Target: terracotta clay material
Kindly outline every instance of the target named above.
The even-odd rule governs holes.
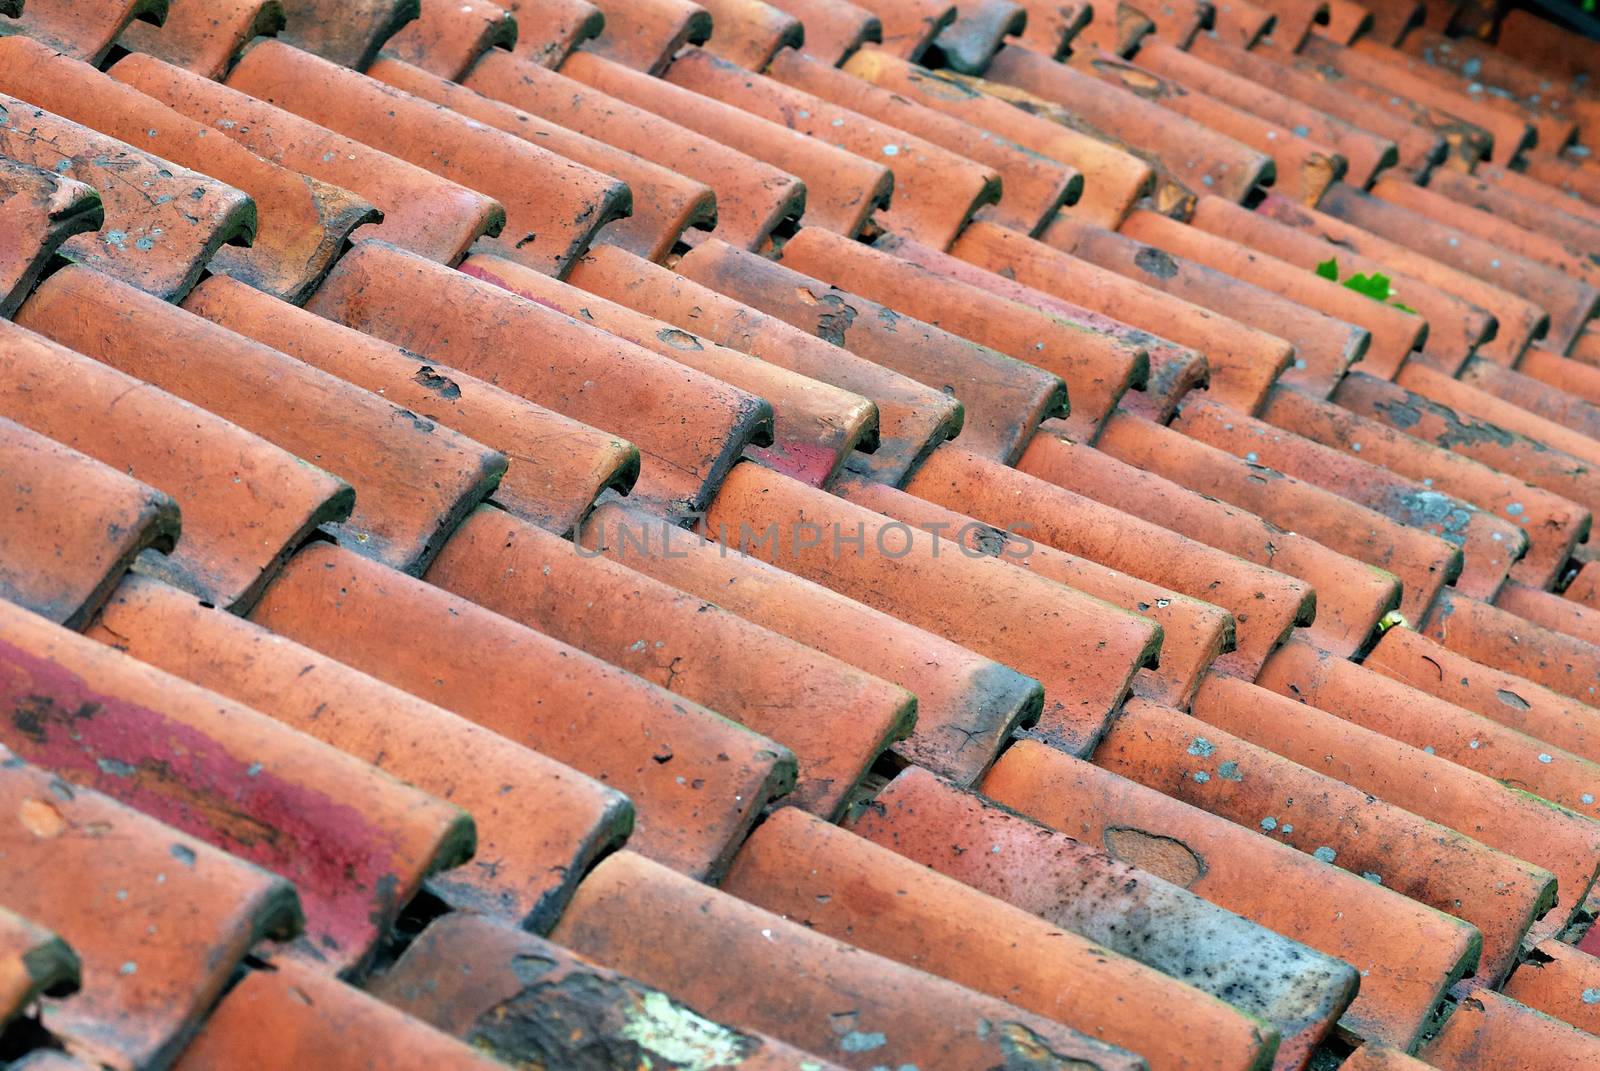
[[[8,322],[0,322],[0,414],[170,495],[182,510],[184,534],[169,556],[144,556],[142,567],[220,607],[246,610],[283,561],[319,525],[348,517],[354,500],[349,485],[244,430],[160,390]]]
[[[492,48],[514,49],[518,34],[518,21],[509,9],[485,0],[474,0],[464,4],[423,5],[420,15],[385,43],[385,51],[397,60],[419,67],[441,78],[458,82],[482,54]]]
[[[1009,0],[983,0],[979,3],[958,7],[956,19],[940,31],[927,55],[931,66],[945,67],[969,74],[980,74],[985,70],[995,51],[1002,46],[1007,37],[1020,35],[1026,26],[1028,15],[1026,8]],[[1041,50],[1052,56],[1060,56],[1064,47],[1065,41],[1058,39],[1045,43]],[[1064,32],[1066,24],[1057,23]]]
[[[717,236],[752,250],[764,247],[773,229],[800,213],[807,202],[806,186],[784,166],[769,165],[736,148],[595,89],[569,76],[551,71],[525,59],[492,51],[477,64],[463,84],[479,93],[608,144],[705,184],[716,192]]]
[[[705,4],[713,19],[715,31],[707,45],[710,51],[726,60],[753,71],[760,71],[780,50],[798,48],[803,44],[806,35],[800,19],[778,7],[760,0],[710,0]]]
[[[774,409],[772,446],[749,448],[749,453],[773,468],[815,486],[826,486],[855,448],[873,445],[877,432],[876,408],[866,399],[746,355],[497,256],[476,254],[464,261],[460,270],[653,352],[767,400]]]
[[[0,906],[0,1027],[7,1026],[35,1002],[47,996],[66,997],[79,990],[81,982],[81,963],[76,953],[57,935]]]
[[[1078,202],[1086,185],[1078,170],[1000,134],[989,132],[909,98],[872,84],[798,52],[788,50],[778,53],[765,72],[775,80],[908,133],[992,169],[1002,183],[999,203],[984,206],[979,213],[985,218],[1034,234],[1063,206]],[[903,194],[903,184],[897,185],[896,198]],[[897,169],[897,184],[903,178]]]
[[[1048,293],[1091,301],[1099,312],[1205,354],[1213,395],[1246,412],[1254,412],[1279,374],[1291,366],[1295,358],[1291,344],[1134,279],[1129,279],[1054,248],[1051,228],[1042,242],[980,222],[969,228],[951,249],[954,255],[977,266]]]
[[[1399,605],[1402,593],[1398,578],[1248,512],[1113,455],[1068,440],[1045,429],[1017,466],[1024,472],[1262,566],[1298,578],[1316,590],[1317,615],[1307,631],[1323,648],[1348,656],[1362,649],[1382,619]],[[1144,464],[1155,464],[1154,424],[1132,425],[1133,417],[1127,431],[1119,431],[1118,451]],[[1237,471],[1234,482],[1248,486],[1252,474]],[[1240,488],[1256,495],[1264,483]]]
[[[1010,46],[1000,51],[986,73],[988,79],[1011,85],[1061,105],[1118,139],[1147,148],[1196,193],[1207,192],[1240,202],[1259,184],[1271,179],[1274,169],[1272,159],[1226,135],[1099,81],[1094,77],[1053,62],[1020,46]]]
[[[978,209],[999,199],[1001,178],[997,173],[922,138],[834,104],[821,97],[745,69],[702,49],[688,49],[678,55],[665,80],[824,142],[841,147],[862,158],[893,168],[893,202],[876,217],[882,226],[944,249]],[[815,194],[817,185],[807,183]]]
[[[1120,862],[1103,850],[1043,827],[976,794],[962,791],[914,766],[902,772],[862,810],[849,828],[859,835],[927,867],[1219,997],[1277,1029],[1281,1037],[1274,1067],[1300,1067],[1350,1004],[1360,978],[1354,968],[1224,910],[1155,875]]]
[[[611,487],[625,493],[637,480],[640,464],[638,448],[473,377],[277,300],[230,278],[211,277],[190,293],[183,308],[382,397],[424,419],[458,431],[506,455],[510,464],[493,493],[494,501],[514,513],[560,534],[571,532],[601,492]]]
[[[1553,188],[1506,169],[1487,164],[1474,176],[1444,168],[1433,175],[1419,200],[1442,214],[1445,202],[1472,210],[1443,217],[1442,221],[1455,226],[1473,225],[1480,236],[1527,242],[1526,255],[1581,278],[1591,278],[1595,265],[1583,257],[1583,250],[1600,244],[1600,223]],[[1530,187],[1539,192],[1537,200],[1528,195]]]
[[[288,1071],[309,1065],[333,1071],[356,1071],[369,1066],[403,1066],[410,1063],[458,1068],[462,1071],[494,1071],[502,1065],[344,982],[321,975],[291,960],[281,958],[248,971],[216,1008],[174,1066],[175,1071],[197,1071],[226,1066],[258,1068],[262,1071]]]
[[[0,112],[8,120],[0,130],[0,155],[86,184],[100,191],[105,220],[102,232],[68,237],[59,248],[62,256],[93,267],[165,299],[178,299],[195,283],[214,251],[229,241],[248,241],[256,229],[256,206],[246,194],[206,175],[169,164],[156,156],[0,92]],[[19,44],[31,52],[39,47],[35,43],[4,41],[9,52]]]
[[[91,186],[49,171],[0,157],[0,251],[0,317],[9,318],[28,295],[39,276],[63,242],[77,234],[98,230],[105,220],[100,196]]]
[[[938,388],[925,385],[688,278],[618,249],[598,246],[576,264],[569,280],[573,285],[740,352],[869,399],[878,411],[876,446],[871,454],[854,454],[850,465],[888,483],[898,484],[927,450],[955,434],[965,416],[961,404]],[[702,244],[701,250],[722,249],[722,244],[713,238]]]
[[[1073,42],[1092,21],[1094,13],[1090,4],[1079,2],[1050,4],[1041,0],[1022,0],[1021,5],[1028,15],[1020,35],[1020,40],[1034,50],[1057,59],[1063,58]]]
[[[92,66],[55,55],[36,43],[19,38],[0,42],[0,88],[26,93],[33,102],[149,152],[231,184],[254,200],[258,211],[254,237],[248,248],[228,244],[216,249],[205,267],[208,271],[237,277],[253,286],[298,303],[312,291],[355,229],[380,217],[373,205],[354,193],[274,165],[211,131],[200,123],[95,70]],[[145,247],[129,232],[135,251]],[[160,241],[152,232],[150,255]],[[115,191],[107,191],[112,203],[119,200]],[[98,237],[109,242],[109,232]]]
[[[1593,64],[1595,52],[1592,44],[1529,11],[1509,11],[1503,18],[1496,46],[1497,50],[1529,66],[1546,69],[1568,80],[1585,70],[1585,64]]]
[[[1463,176],[1467,181],[1457,182],[1452,175],[1449,180],[1440,182],[1437,188],[1455,195],[1489,198],[1501,213],[1531,229],[1563,238],[1574,232],[1563,228],[1569,220],[1577,219],[1583,233],[1589,233],[1590,227],[1600,223],[1600,207],[1564,187],[1563,180],[1535,177],[1532,164],[1527,171],[1515,171],[1495,165],[1481,165],[1474,176]],[[1559,168],[1566,164],[1567,158],[1549,156],[1540,158]]]
[[[466,521],[426,576],[426,580],[716,711],[792,749],[799,767],[791,803],[828,818],[836,817],[883,750],[910,732],[917,705],[912,694],[612,561],[577,552],[570,543],[492,509],[482,509]]]
[[[1556,188],[1565,195],[1590,205],[1600,205],[1600,164],[1588,159],[1576,159],[1566,156],[1532,154],[1525,166],[1526,173],[1532,178]]]
[[[1388,1047],[1368,1040],[1358,1047],[1340,1066],[1345,1071],[1427,1071],[1431,1066],[1397,1049]]]
[[[1232,616],[1219,607],[1190,598],[1048,546],[1030,545],[1026,557],[1007,553],[1012,537],[966,515],[870,480],[847,476],[833,490],[855,503],[960,544],[961,553],[994,557],[1151,619],[1162,627],[1162,646],[1159,665],[1139,671],[1132,683],[1133,694],[1184,707],[1216,656],[1235,647]]]
[[[946,0],[873,0],[861,5],[879,17],[882,27],[880,50],[912,63],[920,61],[939,34],[956,19],[956,5]]]
[[[653,517],[612,504],[602,504],[585,525],[580,540],[586,552],[604,553],[631,569],[707,600],[749,621],[789,637],[900,686],[918,696],[917,720],[909,737],[892,745],[895,755],[968,785],[988,767],[1015,727],[1036,722],[1042,703],[1042,687],[1034,680],[938,636],[751,557],[724,552],[720,544],[705,542]]]
[[[1527,544],[1528,536],[1515,522],[1495,516],[1430,486],[1404,478],[1357,453],[1348,453],[1249,417],[1203,398],[1187,403],[1175,429],[1257,467],[1291,476],[1381,514],[1396,524],[1429,533],[1461,551],[1462,569],[1452,582],[1461,590],[1492,599]],[[1297,396],[1284,404],[1291,413],[1297,401],[1315,418],[1343,411],[1321,402],[1328,412],[1310,408],[1318,402]],[[1411,587],[1413,579],[1402,575],[1410,602],[1419,601]],[[1425,549],[1424,545],[1401,539],[1394,547],[1410,545]],[[1437,587],[1425,573],[1418,579],[1427,587]],[[1314,533],[1314,523],[1292,526]],[[1285,488],[1273,490],[1274,495],[1285,494]]]
[[[383,222],[361,232],[443,262],[455,262],[480,235],[499,231],[505,220],[504,209],[489,197],[230,88],[140,54],[130,54],[108,73],[270,162],[321,181],[353,190],[383,212]]]
[[[1600,431],[1600,406],[1580,396],[1583,388],[1600,380],[1600,371],[1542,349],[1529,350],[1530,365],[1543,370],[1543,375],[1537,378],[1520,370],[1509,370],[1493,362],[1477,359],[1471,360],[1457,373],[1460,380],[1543,421],[1592,440]],[[1505,424],[1515,424],[1498,405],[1492,409],[1475,400],[1462,406]],[[1520,429],[1542,438],[1549,437],[1549,427],[1530,422]],[[1557,444],[1572,450],[1584,449],[1585,444],[1569,442],[1564,433]],[[1573,380],[1575,389],[1567,391],[1559,383]]]
[[[1274,838],[1356,875],[1374,874],[1386,887],[1473,924],[1483,935],[1482,960],[1477,974],[1493,985],[1515,961],[1520,938],[1544,915],[1547,927],[1541,937],[1565,924],[1552,919],[1557,879],[1552,873],[1379,798],[1366,789],[1340,781],[1339,774],[1308,768],[1218,726],[1139,700],[1132,700],[1093,759],[1096,765],[1235,822],[1263,837]],[[1381,775],[1369,768],[1348,771],[1370,784]],[[1564,917],[1578,901],[1566,899],[1560,911]]]
[[[294,882],[307,912],[307,933],[296,947],[328,971],[358,970],[428,873],[464,863],[473,851],[474,827],[467,814],[278,722],[1,602],[5,632],[5,708],[13,712],[3,726],[3,744],[22,757]],[[173,852],[177,865],[190,865],[183,852]]]
[[[1294,348],[1294,361],[1279,377],[1277,382],[1326,398],[1351,364],[1363,359],[1371,344],[1371,334],[1363,327],[1319,313],[1276,293],[1124,235],[1065,217],[1057,220],[1047,232],[1047,241],[1056,248],[1127,278],[1197,305],[1291,344]],[[1219,390],[1227,365],[1220,362],[1214,368]],[[1165,222],[1176,222],[1146,213]]]
[[[33,0],[0,22],[0,36],[22,34],[40,41],[55,51],[93,63],[101,61],[127,26],[137,18],[158,24],[167,16],[168,0]]]
[[[503,289],[382,244],[360,243],[343,257],[308,309],[431,359],[437,359],[589,425],[633,440],[644,454],[644,470],[634,492],[667,509],[701,508],[747,443],[764,441],[770,433],[771,411],[766,402]],[[538,339],[538,361],[528,360],[533,339]]]
[[[655,685],[436,588],[324,543],[298,554],[252,615],[257,623],[575,768],[630,797],[637,810],[630,845],[695,876],[716,874],[766,800],[787,790],[794,781],[794,757],[785,749]],[[431,636],[429,658],[419,661],[409,653],[417,635]],[[500,668],[492,675],[481,672],[489,657]]]
[[[673,55],[684,45],[706,43],[712,32],[712,15],[704,8],[688,0],[641,0],[637,2],[619,3],[609,0],[600,6],[605,15],[604,31],[584,46],[586,50],[633,69],[652,76],[661,74],[669,64]]]
[[[804,39],[796,48],[805,58],[834,67],[842,63],[864,45],[883,41],[883,20],[865,8],[846,0],[783,0],[776,7],[798,18],[805,29]]]
[[[179,532],[179,509],[170,497],[95,460],[0,417],[0,513],[9,519],[0,536],[0,596],[68,628],[82,628],[140,553],[151,547],[165,554],[173,549]]]
[[[1290,50],[1297,50],[1319,19],[1325,26],[1330,18],[1330,0],[1261,0],[1262,4],[1277,17],[1272,36]]]
[[[1583,564],[1569,582],[1563,594],[1566,599],[1576,602],[1590,609],[1600,609],[1600,569],[1591,561]]]
[[[1035,733],[1068,751],[1092,750],[1109,713],[1125,693],[1134,672],[1152,658],[1160,643],[1159,625],[994,559],[970,557],[949,546],[937,559],[935,537],[748,463],[734,467],[703,523],[714,539],[941,635],[1042,681],[1046,704]],[[992,608],[1003,603],[1011,609],[998,618]],[[862,539],[859,555],[845,540]],[[1018,620],[1028,621],[1026,631],[1011,627]]]
[[[1132,4],[1102,0],[1097,11],[1094,2],[1085,2],[1084,6],[1092,13],[1087,25],[1081,29],[1074,41],[1079,49],[1089,49],[1118,56],[1129,56],[1144,39],[1155,32],[1155,24],[1151,18]]]
[[[1494,992],[1478,991],[1462,999],[1433,1039],[1419,1049],[1419,1056],[1440,1071],[1576,1071],[1595,1066],[1600,1059],[1600,1039],[1583,1031]]]
[[[894,179],[887,157],[870,161],[830,142],[816,139],[733,106],[585,52],[570,55],[561,73],[598,91],[645,110],[774,167],[794,173],[806,188],[806,223],[851,235],[858,233],[876,208],[887,204]]]
[[[1600,1013],[1585,995],[1600,987],[1600,959],[1557,940],[1546,940],[1526,951],[1522,962],[1502,990],[1504,995],[1529,1008],[1557,1018],[1592,1035],[1600,1028]]]
[[[257,42],[235,66],[226,85],[369,144],[434,173],[495,198],[506,208],[506,229],[493,247],[526,264],[559,277],[606,223],[631,212],[631,195],[625,184],[512,135],[490,129],[435,104],[392,89],[312,55],[268,39]]]
[[[792,269],[826,281],[1032,365],[1063,380],[1069,397],[1089,408],[1091,424],[1099,422],[1126,390],[1144,381],[1148,374],[1148,356],[1097,336],[1094,330],[995,294],[896,256],[902,242],[887,235],[872,248],[844,241],[824,231],[806,227],[783,248],[783,263]],[[1058,415],[1039,407],[1039,417]]]
[[[292,937],[303,921],[290,883],[92,791],[31,767],[5,752],[0,755],[0,858],[10,873],[28,873],[28,880],[7,882],[0,905],[60,934],[81,961],[82,989],[68,998],[43,1002],[40,1018],[44,1028],[92,1060],[127,1066],[167,1062],[181,1049],[242,958],[259,939]]]
[[[1078,1061],[1086,1071],[1136,1071],[1144,1061],[1007,1003],[840,942],[677,875],[627,850],[605,859],[587,879],[551,937],[560,945],[667,992],[716,1020],[740,1029],[759,1030],[860,1071],[879,1065],[937,1066],[939,1061],[955,1061],[958,1066],[997,1066],[1015,1046],[1067,1067]],[[726,969],[704,971],[708,953]]]
[[[837,1071],[836,1067],[766,1036],[713,1024],[667,994],[592,962],[542,938],[472,915],[455,913],[435,921],[412,942],[395,966],[369,988],[376,997],[504,1062],[567,1068],[622,1059],[643,1066],[669,1066],[687,1050],[717,1052],[719,1065],[746,1071]]]
[[[1224,40],[1242,48],[1249,48],[1275,29],[1278,17],[1269,7],[1248,2],[1244,0],[1223,0],[1215,6],[1212,30]],[[1192,44],[1192,39],[1184,45]]]
[[[1316,601],[1310,585],[1213,548],[1031,475],[984,460],[951,444],[934,452],[905,489],[911,494],[975,517],[993,526],[1018,526],[1019,519],[1029,525],[1019,535],[1227,609],[1235,618],[1237,650],[1222,660],[1251,678],[1271,651],[1297,625],[1309,623]],[[1044,470],[1049,473],[1050,458],[1044,458]]]
[[[845,72],[872,85],[1021,146],[1083,174],[1083,195],[1073,205],[1074,212],[1113,227],[1156,182],[1153,169],[1136,155],[1066,124],[1012,105],[1005,100],[988,94],[950,73],[928,71],[876,49],[863,49],[842,65]],[[965,152],[961,144],[910,125],[910,119],[895,118],[913,131],[957,152]],[[1004,187],[1000,204],[1006,204]]]
[[[853,293],[722,242],[710,241],[682,257],[676,269],[691,279],[930,388],[952,393],[965,412],[963,432],[975,450],[1005,461],[1017,457],[1044,416],[1063,411],[1066,391],[1058,377]]]
[[[595,240],[622,246],[652,261],[667,255],[688,227],[712,227],[716,221],[716,201],[710,187],[654,163],[521,110],[493,100],[416,67],[383,57],[368,71],[368,75],[405,92],[426,99],[627,183],[635,196],[632,215],[606,223]]]
[[[506,0],[505,7],[512,12],[517,22],[518,34],[513,50],[517,56],[553,69],[557,67],[575,47],[601,34],[605,25],[605,13],[587,0]]]
[[[1462,547],[1467,561],[1456,585],[1476,597],[1491,598],[1494,591],[1474,590],[1474,578],[1488,579],[1499,573],[1499,558],[1514,559],[1524,540],[1527,552],[1513,564],[1510,574],[1520,582],[1542,587],[1552,583],[1564,567],[1576,543],[1587,536],[1591,521],[1590,511],[1579,504],[1523,482],[1515,476],[1410,435],[1397,428],[1331,403],[1316,402],[1288,390],[1274,393],[1262,415],[1269,423],[1363,462],[1356,471],[1366,474],[1380,467],[1390,473],[1368,491],[1377,494],[1399,476],[1421,486],[1420,498],[1391,500],[1392,505],[1447,534],[1465,519]],[[1309,471],[1287,458],[1300,450],[1298,438],[1280,441],[1269,431],[1265,454],[1285,462],[1277,466],[1310,478]],[[1436,518],[1435,512],[1449,501],[1467,502],[1499,520],[1491,524],[1477,516],[1459,517],[1452,511]],[[1330,476],[1341,467],[1319,450],[1315,456],[1327,459]],[[1508,524],[1524,534],[1520,539],[1503,530]],[[1258,449],[1239,442],[1237,450]]]
[[[1470,925],[1248,829],[1032,741],[1018,741],[996,765],[980,787],[986,796],[1087,844],[1102,845],[1109,854],[1312,947],[1346,961],[1363,973],[1360,991],[1341,1022],[1363,1036],[1408,1048],[1421,1034],[1450,986],[1478,963],[1480,936]]]
[[[285,15],[280,0],[172,0],[160,28],[146,22],[134,21],[123,30],[116,43],[128,51],[145,53],[208,78],[221,78],[233,60],[254,37],[279,33],[285,26]]]
[[[1153,1071],[1210,1068],[1238,1071],[1269,1068],[1279,1040],[1275,1030],[1217,1000],[1023,910],[993,898],[889,850],[789,807],[774,814],[746,841],[721,889],[806,928],[994,996],[1144,1056]],[[1164,1009],[1159,1022],[1126,1015],[1124,1007],[1132,992],[1148,994]]]
[[[1426,620],[1418,623],[1418,631],[1458,653],[1489,666],[1525,677],[1568,697],[1591,704],[1600,698],[1600,649],[1592,644],[1531,623],[1511,613],[1478,601],[1444,592]]]
[[[1180,47],[1187,47],[1198,32],[1212,25],[1215,15],[1214,5],[1206,0],[1168,0],[1159,4],[1149,4],[1148,16],[1153,22],[1155,35]]]
[[[233,615],[203,608],[195,599],[157,581],[137,576],[125,579],[89,634],[147,663],[249,706],[470,811],[478,826],[477,856],[493,866],[469,865],[433,875],[427,888],[456,908],[482,911],[542,930],[552,924],[587,866],[623,842],[632,824],[633,811],[626,797],[540,754]]]
[[[1360,357],[1362,371],[1390,379],[1409,355],[1430,338],[1429,322],[1421,316],[1372,300],[1339,284],[1239,242],[1183,224],[1154,212],[1138,209],[1123,222],[1119,232],[1173,258],[1184,258],[1183,264],[1193,263],[1280,296],[1297,306],[1316,310],[1334,319],[1366,329],[1372,340]]]
[[[378,51],[389,38],[420,14],[420,5],[409,0],[282,0],[287,22],[279,37],[290,45],[305,50],[336,64],[363,71],[376,57]]]

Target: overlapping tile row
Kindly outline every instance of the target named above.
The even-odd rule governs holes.
[[[1587,539],[1600,496],[1600,91],[1588,85],[1600,42],[1483,3],[830,0],[515,0],[511,2],[27,0],[0,10],[0,863],[0,1056],[30,1067],[453,1065],[1190,1069],[1585,1068],[1599,1063],[1600,575]]]

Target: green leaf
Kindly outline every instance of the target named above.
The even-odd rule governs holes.
[[[1390,305],[1406,313],[1417,314],[1415,309],[1399,301],[1393,301]]]
[[[1375,300],[1386,301],[1389,297],[1391,289],[1389,276],[1376,272],[1369,275],[1358,273],[1353,275],[1344,282],[1344,286]]]
[[[1338,263],[1336,257],[1318,264],[1315,270],[1317,275],[1323,278],[1338,282]]]

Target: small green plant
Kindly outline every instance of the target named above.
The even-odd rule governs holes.
[[[1387,303],[1408,313],[1415,313],[1415,310],[1397,300],[1392,300],[1396,294],[1387,275],[1375,272],[1371,274],[1355,273],[1344,279],[1342,285],[1374,300]],[[1315,270],[1320,277],[1340,283],[1339,267],[1336,257],[1318,264]]]

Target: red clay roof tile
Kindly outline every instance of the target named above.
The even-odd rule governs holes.
[[[66,997],[80,988],[81,963],[77,955],[64,940],[52,932],[0,906],[0,1028],[4,1028],[30,1004],[46,996]]]
[[[281,0],[170,0],[168,13],[159,28],[147,22],[134,21],[123,30],[117,41],[118,46],[128,51],[145,53],[208,78],[221,78],[248,42],[258,36],[275,34],[283,30],[286,20]]]
[[[1425,1063],[1442,1071],[1580,1071],[1600,1062],[1600,1038],[1571,1026],[1492,991],[1477,991],[1459,1002],[1436,1036],[1418,1050]]]
[[[1527,1007],[1557,1018],[1592,1035],[1600,1028],[1600,1010],[1584,994],[1600,987],[1600,962],[1594,956],[1557,940],[1546,940],[1525,951],[1522,962],[1502,990],[1503,994]]]
[[[177,501],[183,514],[184,534],[170,555],[146,559],[144,567],[213,604],[238,610],[248,608],[285,558],[321,524],[349,516],[354,494],[346,483],[254,435],[152,386],[5,321],[0,326],[0,414],[158,489]]]
[[[1084,0],[1083,6],[1091,12],[1090,20],[1075,39],[1075,51],[1085,48],[1121,56],[1129,55],[1156,29],[1153,20],[1135,5],[1117,0],[1098,0],[1098,8],[1093,0]]]
[[[709,501],[727,470],[747,444],[767,442],[772,422],[771,406],[759,398],[494,285],[378,242],[363,242],[346,254],[308,307],[315,312],[429,358],[439,360],[594,427],[626,436],[638,444],[646,461],[634,493],[667,510],[697,510]],[[540,339],[539,361],[528,361],[531,339]]]
[[[1588,703],[1600,696],[1600,647],[1533,624],[1509,612],[1445,590],[1429,615],[1416,626],[1423,634],[1445,646],[1487,666],[1524,676],[1561,694]]]
[[[602,11],[587,0],[507,0],[503,6],[510,10],[517,21],[518,33],[513,49],[516,55],[553,69],[559,66],[569,52],[580,44],[599,35],[604,29],[605,17]]]
[[[601,7],[606,17],[603,33],[583,45],[583,49],[652,76],[661,74],[679,49],[688,44],[703,44],[709,39],[713,27],[711,13],[691,0],[607,0]]]
[[[780,0],[776,6],[800,19],[804,28],[804,39],[798,47],[801,54],[814,61],[836,67],[867,43],[881,43],[883,39],[883,24],[876,14],[847,0]]]
[[[714,1024],[661,991],[596,964],[550,941],[469,914],[453,914],[431,924],[407,949],[396,965],[372,986],[373,994],[505,1063],[573,1068],[595,1061],[670,1066],[687,1051],[702,1053],[718,1067],[752,1071],[836,1071],[836,1067],[764,1035]]]
[[[363,70],[373,61],[382,45],[406,24],[420,16],[421,0],[280,0],[286,15],[286,25],[278,36],[290,45],[306,50],[337,64]]]
[[[631,846],[694,876],[716,876],[761,807],[793,786],[795,759],[788,750],[664,689],[440,589],[326,544],[317,544],[296,556],[251,617],[274,631],[565,763],[630,796],[637,811]],[[413,657],[410,648],[419,634],[429,636],[432,650],[425,661]]]
[[[104,223],[104,211],[99,194],[89,185],[50,171],[0,156],[0,317],[9,318],[30,292],[35,282],[63,242],[75,235],[98,230]]]
[[[478,826],[477,861],[431,876],[426,887],[456,908],[481,911],[541,929],[552,924],[584,871],[596,859],[621,844],[632,824],[632,807],[624,796],[534,751],[235,616],[203,607],[191,597],[150,578],[134,576],[123,581],[88,635],[156,667],[245,704],[470,811]]]
[[[183,308],[378,395],[422,417],[458,431],[506,455],[510,464],[491,497],[510,511],[561,534],[571,532],[602,491],[613,488],[625,493],[635,484],[640,468],[639,450],[626,441],[593,429],[467,374],[287,304],[231,279],[213,276],[190,293]]]
[[[781,50],[801,47],[805,39],[805,30],[800,20],[782,8],[759,0],[711,0],[705,5],[713,18],[715,31],[705,46],[712,53],[752,71],[760,71]]]
[[[179,530],[179,509],[170,497],[99,462],[0,417],[0,514],[9,518],[0,533],[0,596],[60,624],[77,629],[86,623],[140,553],[151,547],[165,554],[173,549]]]
[[[1250,48],[1263,37],[1274,31],[1278,17],[1263,0],[1262,4],[1251,3],[1246,0],[1219,0],[1214,6],[1213,25],[1211,29],[1223,40],[1242,48]],[[1164,47],[1165,42],[1149,42],[1146,47]]]
[[[420,254],[453,263],[480,235],[499,231],[505,222],[505,209],[489,197],[247,95],[136,52],[120,60],[108,73],[199,123],[211,127],[263,159],[322,181],[351,189],[383,211],[383,222],[364,232]]]
[[[307,914],[307,934],[295,947],[329,971],[359,970],[395,917],[432,870],[459,865],[472,854],[475,833],[470,815],[278,722],[4,603],[0,603],[6,639],[0,653],[7,668],[0,703],[13,712],[0,726],[1,742],[23,758],[126,803],[229,852],[295,881]],[[188,862],[183,852],[173,853],[180,866]]]
[[[159,24],[166,18],[169,0],[28,0],[12,17],[0,22],[0,36],[22,34],[35,38],[58,52],[98,64],[110,50],[123,30],[136,18]]]
[[[552,937],[559,944],[664,990],[715,1019],[738,1028],[759,1030],[862,1071],[874,1066],[933,1065],[953,1060],[962,1066],[990,1066],[1017,1050],[1065,1067],[1075,1062],[1095,1071],[1137,1071],[1145,1061],[1000,1000],[858,949],[678,876],[626,850],[604,860],[586,880]],[[724,965],[724,971],[705,971],[708,957]]]
[[[45,1028],[99,1066],[102,1060],[122,1067],[166,1063],[180,1050],[251,946],[264,937],[286,938],[299,931],[302,916],[290,883],[92,791],[31,767],[0,749],[0,861],[12,876],[27,874],[26,880],[9,880],[0,891],[0,905],[60,933],[82,960],[82,990],[65,999],[44,1001],[41,1020]]]
[[[409,23],[385,43],[384,50],[397,60],[419,67],[441,78],[459,81],[485,51],[495,47],[514,50],[518,35],[518,21],[510,10],[489,0],[472,0],[461,4],[424,4],[417,19]]]
[[[948,0],[872,0],[861,5],[880,18],[882,25],[882,39],[878,49],[913,63],[918,62],[941,31],[955,20],[957,14],[956,5]]]

